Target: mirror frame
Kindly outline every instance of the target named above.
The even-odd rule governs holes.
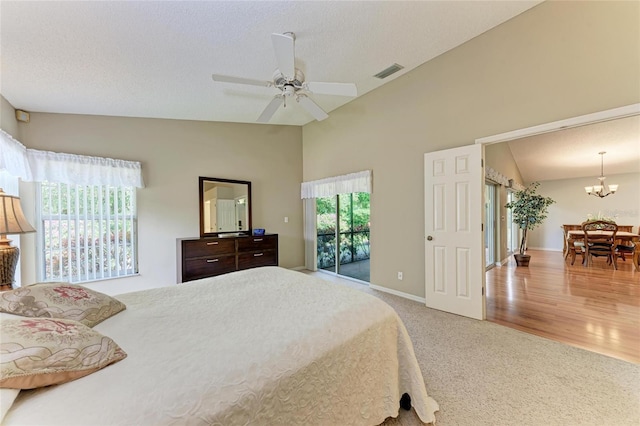
[[[251,235],[252,229],[252,211],[251,182],[249,181],[238,180],[208,177],[201,177],[199,179],[199,217],[200,237],[216,237],[220,234],[230,233],[228,232],[204,232],[204,190],[205,182],[216,182],[234,184],[247,185],[248,220],[248,226],[246,230],[238,231],[232,231],[244,235]]]

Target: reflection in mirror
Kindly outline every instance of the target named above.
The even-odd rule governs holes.
[[[200,236],[215,236],[226,233],[235,233],[242,234],[249,233],[251,229],[251,182],[235,180],[204,177],[199,177],[200,201]]]

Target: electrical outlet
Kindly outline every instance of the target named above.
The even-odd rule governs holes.
[[[398,280],[403,280],[403,272],[398,272],[397,275]]]
[[[288,217],[284,217],[284,222],[287,223],[288,223],[289,219]]]

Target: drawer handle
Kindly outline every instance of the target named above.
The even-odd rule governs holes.
[[[218,259],[207,259],[206,262],[209,263],[217,262],[220,260]]]
[[[216,242],[208,242],[205,244],[210,245],[217,245],[220,243]]]
[[[254,239],[254,242],[259,242],[264,240],[261,238],[259,239]]]
[[[256,253],[252,256],[257,257],[262,256],[265,254],[263,253]]]

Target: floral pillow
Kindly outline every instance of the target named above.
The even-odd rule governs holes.
[[[127,354],[111,339],[76,321],[63,319],[37,318],[3,320],[0,326],[0,388],[29,389],[68,382],[90,374],[125,358]]]
[[[56,318],[76,320],[91,327],[127,308],[123,303],[107,295],[82,286],[65,283],[40,283],[0,293],[0,312],[4,312],[27,317]]]

